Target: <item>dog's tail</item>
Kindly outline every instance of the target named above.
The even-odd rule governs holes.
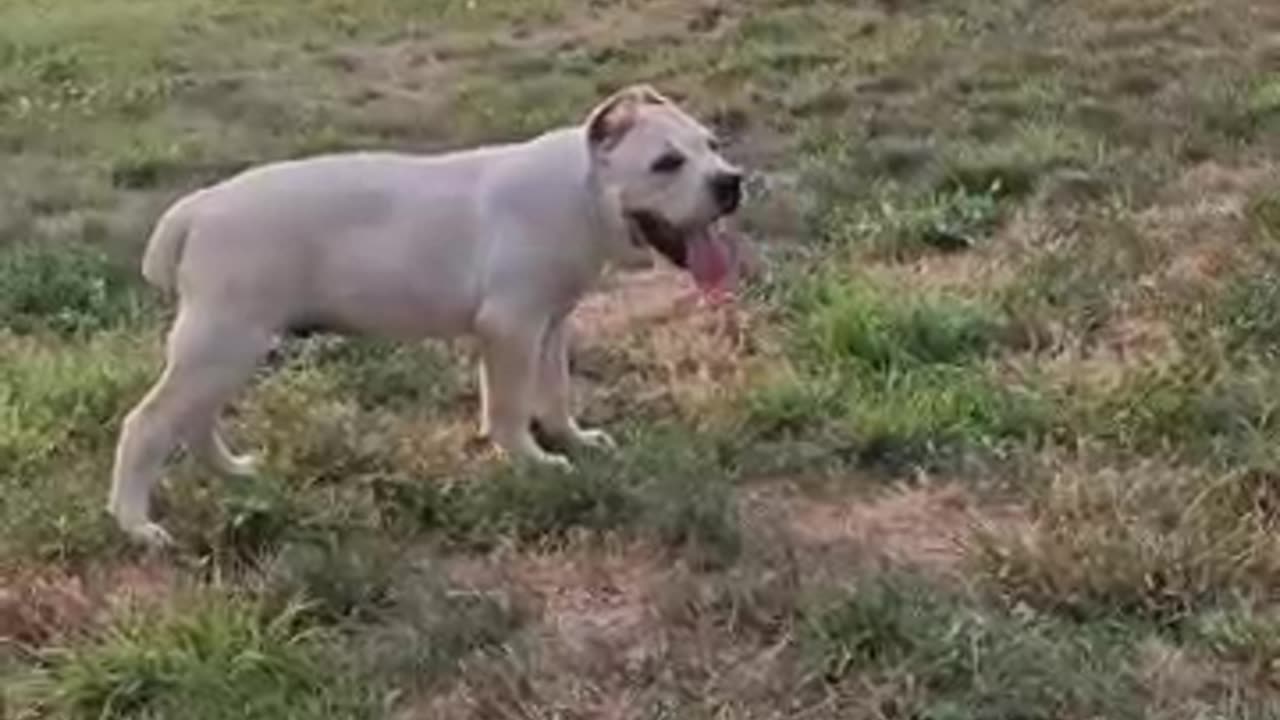
[[[198,191],[181,199],[169,208],[158,221],[149,239],[142,261],[142,275],[150,284],[167,293],[175,292],[177,270],[191,225],[196,204],[202,193]]]

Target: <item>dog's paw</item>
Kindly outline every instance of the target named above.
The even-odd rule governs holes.
[[[123,528],[131,540],[154,550],[161,550],[173,547],[175,543],[171,535],[161,526],[153,522],[145,522]]]
[[[557,453],[544,453],[537,461],[546,466],[553,467],[566,472],[572,471],[574,467],[573,463],[564,455]]]
[[[578,444],[595,449],[612,451],[617,449],[618,445],[614,438],[606,431],[599,429],[582,429],[576,433],[574,439]]]
[[[233,478],[250,479],[260,476],[261,464],[257,456],[253,455],[241,455],[228,458],[228,462],[224,470],[225,474]]]

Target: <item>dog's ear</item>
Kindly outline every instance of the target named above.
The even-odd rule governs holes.
[[[670,100],[659,92],[649,84],[636,84],[629,87],[627,91],[636,95],[640,102],[646,104],[662,105],[671,104]]]
[[[588,141],[593,148],[608,150],[617,144],[634,125],[640,106],[647,104],[660,105],[670,102],[649,85],[637,84],[621,89],[600,103],[590,114],[586,124]]]

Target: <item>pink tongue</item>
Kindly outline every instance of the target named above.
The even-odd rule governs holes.
[[[692,239],[688,248],[688,267],[698,287],[704,296],[713,297],[731,293],[736,279],[737,245],[731,233],[727,232],[718,222]]]

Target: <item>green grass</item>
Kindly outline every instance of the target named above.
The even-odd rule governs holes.
[[[682,317],[591,348],[581,402],[626,444],[616,457],[583,452],[572,475],[493,461],[470,444],[477,396],[472,353],[450,346],[317,337],[287,344],[226,417],[235,448],[262,454],[263,478],[228,483],[181,459],[157,495],[157,511],[179,538],[183,592],[131,610],[102,605],[93,621],[16,651],[0,641],[0,680],[18,717],[461,717],[589,715],[623,690],[631,715],[697,717],[821,716],[954,718],[1275,717],[1276,466],[1276,241],[1280,239],[1276,9],[1261,0],[883,3],[601,4],[585,0],[271,3],[201,0],[11,1],[0,10],[0,457],[0,586],[33,571],[105,583],[97,574],[140,561],[102,514],[118,422],[158,373],[167,304],[137,278],[137,258],[154,218],[172,197],[256,162],[348,147],[427,150],[523,136],[580,118],[601,95],[629,81],[652,81],[719,129],[733,154],[756,171],[744,223],[771,262],[767,278],[743,294],[751,320],[740,355],[683,347]],[[869,569],[779,521],[787,502],[748,503],[778,483],[833,488],[843,502],[917,480],[966,488],[981,510],[997,500],[1012,520],[961,531],[960,579],[921,568]],[[683,405],[688,385],[726,363],[752,369],[715,397],[741,396],[707,413]],[[636,576],[584,584],[573,568],[584,547],[618,549]],[[502,593],[451,585],[450,568],[509,563]],[[563,595],[517,604],[538,561],[565,572]],[[13,603],[60,602],[38,582],[29,595],[0,593],[0,639]],[[635,589],[652,554],[661,591]]]
[[[355,718],[376,716],[376,698],[344,676],[334,654],[336,638],[328,632],[299,623],[300,605],[273,612],[250,599],[209,594],[158,614],[146,613],[120,618],[97,637],[75,648],[47,653],[42,666],[16,688],[16,710],[70,718],[171,717],[178,714],[202,718],[248,718],[291,717]]]
[[[420,408],[438,411],[467,400],[468,365],[434,345],[426,344],[418,346],[367,339],[347,339],[334,336],[315,338],[286,347],[292,354],[288,361],[315,368],[333,377],[335,393],[355,399],[361,408],[370,410],[380,408],[403,411]]]
[[[998,194],[1003,187],[994,180],[991,186],[972,192],[962,187],[933,194],[924,198],[918,206],[896,207],[891,199],[886,199],[874,210],[857,209],[850,218],[837,208],[824,220],[824,234],[830,241],[844,245],[859,243],[868,244],[890,258],[903,259],[932,250],[951,251],[970,249],[980,244],[999,219]]]
[[[731,491],[730,469],[719,465],[710,448],[666,433],[628,436],[629,448],[619,458],[584,460],[579,470],[568,474],[532,467],[503,468],[486,476],[443,485],[390,483],[381,491],[388,494],[388,512],[408,515],[400,521],[441,530],[447,537],[465,546],[485,548],[502,538],[546,542],[564,538],[576,530],[620,531],[647,537],[665,546],[685,550],[692,558],[714,564],[732,561],[739,549],[739,533]]]
[[[820,278],[814,281],[811,296],[799,300],[793,312],[804,320],[798,343],[800,349],[813,357],[813,364],[820,366],[860,365],[875,373],[925,366],[958,366],[983,355],[997,343],[1002,321],[992,310],[975,302],[956,297],[906,297],[855,279],[842,282],[834,278]]]
[[[395,581],[387,579],[381,598],[350,598],[352,592],[367,593],[368,573],[350,573],[351,553],[371,550],[367,543],[303,560],[300,552],[279,556],[264,577],[264,591],[255,594],[232,588],[204,587],[166,601],[165,605],[128,610],[72,647],[42,652],[38,666],[17,677],[7,692],[17,717],[110,718],[162,718],[181,714],[196,718],[381,718],[386,697],[395,682],[419,688],[447,678],[459,657],[499,644],[520,625],[516,610],[500,600],[479,593],[461,593],[398,561],[380,569],[383,578],[395,571]]]
[[[1013,341],[1005,318],[988,302],[939,293],[921,294],[883,286],[868,278],[840,279],[822,274],[805,281],[792,295],[790,312],[796,321],[789,341],[796,370],[775,384],[762,388],[751,402],[752,420],[766,435],[811,423],[820,416],[853,436],[863,460],[896,463],[925,460],[946,448],[991,446],[1010,438],[1035,437],[1048,418],[1039,398],[1031,391],[1001,381],[988,361],[994,352]]]
[[[74,351],[38,340],[0,335],[0,350],[7,360],[0,367],[0,480],[6,489],[0,496],[0,517],[4,518],[0,544],[6,557],[79,558],[103,548],[105,525],[101,512],[116,428],[128,409],[146,389],[158,367],[145,339],[125,332],[113,331],[96,335]]]
[[[149,307],[148,296],[141,292],[131,272],[117,266],[100,250],[90,245],[78,243],[52,245],[23,243],[10,248],[0,259],[0,329],[19,335],[51,333],[68,337],[80,336],[137,323]]]
[[[1201,358],[1194,367],[1188,362],[1171,367],[1134,372],[1120,386],[1079,403],[1078,416],[1068,420],[1092,438],[1123,448],[1153,453],[1163,451],[1172,456],[1190,460],[1215,458],[1220,464],[1232,465],[1248,462],[1250,454],[1274,432],[1275,414],[1271,389],[1279,379],[1268,368],[1253,361],[1234,367],[1213,367],[1207,358]]]
[[[1216,324],[1224,330],[1230,352],[1251,351],[1268,359],[1274,357],[1280,344],[1280,327],[1272,311],[1280,294],[1280,279],[1272,267],[1263,267],[1243,277],[1228,290],[1214,308]]]
[[[966,602],[962,596],[940,591],[906,577],[885,576],[851,588],[846,595],[809,611],[802,622],[804,653],[821,668],[825,681],[838,686],[845,683],[874,687],[882,698],[880,711],[908,717],[971,720],[1017,717],[1048,719],[1069,716],[1143,717],[1141,687],[1133,671],[1131,653],[1134,640],[1123,629],[1105,624],[1075,626],[1052,619],[992,613]],[[1099,663],[1113,669],[1110,673],[1098,673]]]

